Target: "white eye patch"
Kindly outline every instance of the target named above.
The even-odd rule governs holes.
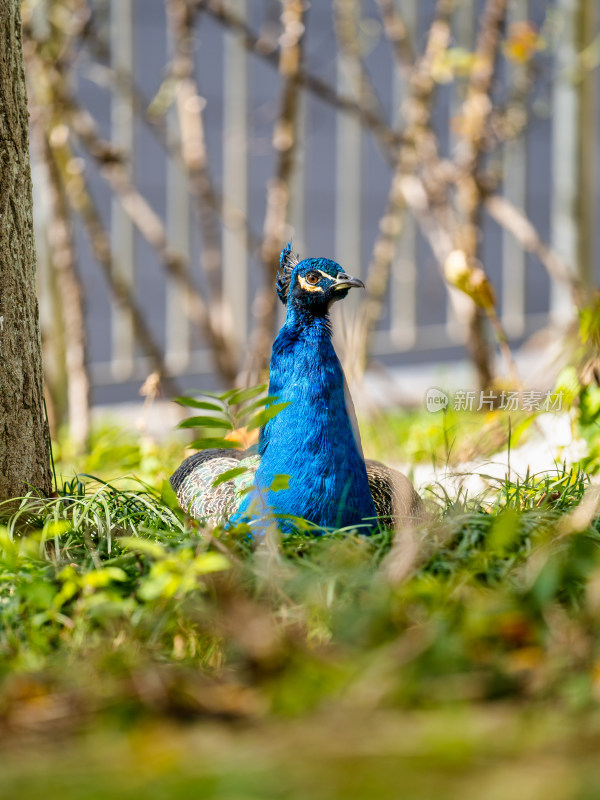
[[[312,292],[316,291],[321,292],[324,290],[317,285],[312,285],[307,282],[303,277],[299,275],[298,277],[298,281],[300,285],[304,290]],[[329,281],[333,281],[334,279],[331,275],[321,270],[315,269],[311,271],[318,273]]]
[[[311,285],[307,282],[303,276],[298,275],[298,281],[301,288],[307,291],[312,292],[323,292],[323,289],[317,285]]]

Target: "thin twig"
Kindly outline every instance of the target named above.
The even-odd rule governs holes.
[[[130,73],[103,65],[106,77],[130,103],[132,108],[166,153],[178,165],[190,184],[190,194],[194,195],[192,185],[192,177],[182,156],[182,146],[178,136],[167,136],[164,114],[153,111],[151,103],[141,90]],[[218,214],[225,228],[244,228],[250,249],[258,253],[262,240],[260,235],[251,228],[249,221],[232,199],[223,197],[212,181],[205,186],[203,193],[204,202],[208,203],[214,213]],[[91,46],[96,43],[94,39],[90,44],[91,53],[95,53]],[[95,64],[95,69],[100,68]]]

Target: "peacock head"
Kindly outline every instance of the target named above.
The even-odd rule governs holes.
[[[323,258],[309,258],[300,261],[298,256],[292,253],[290,242],[282,251],[276,287],[278,296],[284,305],[291,303],[319,315],[326,313],[333,302],[344,298],[352,287],[364,287],[364,282],[346,274],[337,262]]]

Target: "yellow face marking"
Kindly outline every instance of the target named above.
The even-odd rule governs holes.
[[[317,285],[312,286],[300,275],[298,275],[298,281],[301,287],[305,290],[311,292],[323,292],[323,289]]]

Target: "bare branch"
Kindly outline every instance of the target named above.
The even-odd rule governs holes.
[[[407,102],[404,142],[400,149],[391,182],[385,211],[381,219],[368,270],[366,284],[367,296],[361,307],[359,322],[361,329],[361,352],[356,364],[359,371],[364,370],[375,326],[381,315],[396,245],[402,229],[402,216],[407,206],[411,208],[441,265],[451,248],[448,236],[436,217],[436,210],[431,207],[432,197],[439,203],[441,192],[438,188],[439,178],[434,172],[439,161],[437,139],[430,123],[432,101],[436,86],[431,74],[431,65],[434,59],[447,48],[451,36],[450,24],[453,0],[440,0],[423,55],[408,74],[410,96]],[[449,214],[448,198],[444,197],[445,213]],[[425,172],[425,179],[416,174],[417,167]],[[430,185],[425,184],[428,176]]]
[[[134,111],[144,123],[168,156],[178,164],[190,183],[190,194],[197,200],[200,194],[193,186],[193,178],[182,155],[182,146],[177,137],[168,136],[163,112],[158,113],[141,90],[130,73],[103,65],[106,77],[130,103]],[[202,199],[220,219],[225,228],[244,228],[250,249],[258,252],[261,245],[261,238],[257,232],[251,229],[248,220],[232,199],[223,197],[212,180],[203,185]],[[98,36],[91,35],[85,38],[92,54],[99,55]],[[98,69],[99,65],[95,63],[94,68]],[[195,203],[197,212],[199,203]],[[195,102],[192,100],[192,111]]]
[[[582,286],[574,273],[554,250],[542,240],[534,226],[524,213],[505,198],[499,195],[493,195],[485,199],[485,208],[492,218],[513,235],[523,249],[537,256],[551,278],[564,284],[569,288],[575,305],[582,306]]]
[[[414,62],[413,48],[409,39],[406,26],[402,18],[395,7],[394,0],[377,0],[383,22],[386,35],[398,64],[405,69],[409,68]]]
[[[302,0],[282,0],[281,22],[282,26],[279,67],[283,82],[281,93],[279,113],[274,125],[272,145],[277,155],[275,174],[267,188],[267,200],[261,256],[265,271],[266,284],[258,294],[253,306],[254,326],[250,339],[249,369],[254,372],[267,365],[270,340],[274,332],[276,316],[275,310],[277,299],[273,291],[273,287],[279,264],[279,254],[284,240],[290,200],[290,182],[293,174],[297,141],[298,101],[299,88],[297,79],[301,66],[301,48],[304,31],[304,8]]]
[[[219,371],[227,383],[233,382],[236,372],[234,365],[230,362],[228,350],[219,332],[213,328],[204,299],[191,278],[183,256],[174,253],[169,249],[167,235],[163,222],[143,196],[137,191],[113,146],[99,138],[94,122],[87,112],[78,107],[71,97],[69,104],[65,103],[73,130],[98,164],[100,172],[120,201],[125,212],[147,241],[155,250],[160,258],[163,269],[186,291],[187,297],[185,311],[193,323],[200,326],[212,349]]]
[[[466,262],[472,270],[483,269],[477,259],[479,249],[480,217],[483,199],[477,179],[477,171],[485,150],[487,127],[493,105],[490,94],[495,70],[502,26],[506,19],[507,0],[487,0],[482,19],[466,97],[457,121],[458,140],[454,160],[458,170],[456,177],[456,204],[460,219],[455,238],[455,247],[466,255]],[[483,313],[480,306],[473,306],[468,320],[469,334],[468,342],[477,371],[480,386],[485,389],[491,382],[489,347],[486,342],[483,329]],[[507,344],[506,336],[492,304],[485,306],[511,373],[516,376],[514,361]]]
[[[95,257],[103,272],[116,302],[131,314],[136,335],[142,347],[149,357],[155,370],[170,394],[179,394],[179,388],[174,379],[168,375],[164,362],[162,350],[157,344],[141,310],[137,304],[128,284],[117,275],[114,269],[109,236],[105,230],[99,213],[94,203],[87,182],[82,174],[79,179],[67,182],[66,186],[67,196],[72,209],[82,219]],[[67,150],[64,157],[72,160],[73,154]]]
[[[352,89],[361,107],[369,111],[380,118],[384,118],[384,113],[374,85],[362,57],[360,44],[361,38],[358,28],[359,14],[359,6],[357,0],[334,0],[333,9],[336,36],[342,53],[351,66],[346,76],[353,85]]]
[[[354,359],[354,375],[349,374],[347,379],[351,380],[364,372],[376,323],[380,319],[389,281],[390,271],[398,239],[402,231],[405,200],[402,190],[402,170],[400,164],[392,177],[385,213],[380,219],[378,233],[371,256],[366,281],[367,296],[361,305],[359,315],[359,358]]]
[[[394,131],[387,121],[368,109],[362,107],[360,102],[347,96],[339,94],[335,89],[320,78],[304,70],[299,70],[294,77],[294,81],[326,103],[339,110],[357,117],[366,128],[371,131],[381,146],[386,158],[391,159],[393,152],[402,141],[402,135]],[[194,0],[200,10],[204,10],[222,25],[239,33],[248,52],[253,53],[277,69],[279,60],[276,46],[266,42],[254,33],[249,25],[227,9],[221,0]]]
[[[233,333],[233,322],[229,306],[224,302],[222,282],[222,264],[220,223],[206,149],[200,92],[196,81],[193,55],[194,23],[194,8],[185,0],[166,0],[167,11],[173,29],[175,45],[172,73],[175,79],[175,96],[181,139],[181,154],[189,177],[191,192],[196,202],[201,231],[201,262],[210,290],[210,304],[206,310],[212,341],[219,347],[217,357],[223,374],[231,385],[235,379],[238,369],[236,348]]]

